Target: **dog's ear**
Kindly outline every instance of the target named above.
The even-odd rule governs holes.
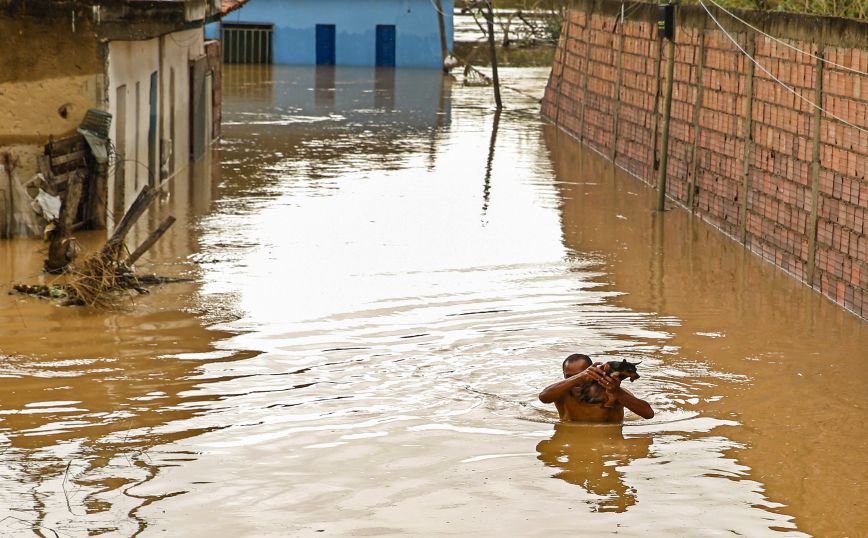
[[[626,360],[627,359],[623,359],[621,363],[622,366],[626,366],[628,364]]]
[[[635,366],[636,366],[640,365],[643,361],[642,361],[635,363],[634,367]]]

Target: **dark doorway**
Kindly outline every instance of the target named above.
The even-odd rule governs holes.
[[[190,155],[193,160],[199,160],[204,154],[208,141],[207,134],[210,133],[210,128],[207,124],[206,80],[207,58],[203,56],[190,62]]]
[[[395,25],[376,25],[376,67],[395,67],[396,45],[396,29]]]
[[[150,77],[149,112],[148,145],[148,151],[149,185],[154,186],[157,180],[159,168],[157,149],[157,129],[158,107],[158,72],[154,71]]]
[[[116,155],[114,181],[114,196],[112,208],[112,218],[115,226],[125,211],[125,190],[126,186],[125,177],[125,171],[127,154],[126,139],[126,118],[127,114],[126,107],[127,107],[126,100],[127,89],[126,85],[121,85],[116,90],[116,121],[115,140],[114,140]]]
[[[335,25],[318,24],[316,27],[316,65],[335,65],[336,61],[336,29]]]

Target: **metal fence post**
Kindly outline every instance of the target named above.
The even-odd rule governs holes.
[[[660,163],[658,171],[658,179],[657,186],[658,190],[657,207],[657,211],[663,211],[665,207],[666,184],[668,159],[669,130],[671,111],[672,92],[674,75],[675,39],[674,35],[668,40],[667,49],[668,53],[667,64],[667,74],[666,91],[664,105],[663,126]],[[670,1],[670,5],[674,5],[674,2]]]

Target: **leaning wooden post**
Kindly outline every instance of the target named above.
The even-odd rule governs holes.
[[[146,184],[142,189],[139,194],[116,227],[110,237],[101,250],[102,256],[109,256],[116,255],[126,236],[135,223],[147,209],[159,194],[159,190],[153,188]]]
[[[497,63],[496,48],[494,33],[494,18],[492,0],[486,0],[486,15],[488,34],[488,40],[489,44],[492,68],[492,75],[496,107],[498,109],[502,109],[502,105],[499,79]]]
[[[657,211],[663,211],[665,207],[666,184],[668,159],[669,131],[673,83],[674,79],[675,43],[674,32],[674,9],[675,3],[671,0],[668,5],[673,12],[671,16],[672,24],[671,32],[667,36],[668,40],[667,49],[668,54],[667,61],[667,72],[666,91],[664,105],[660,165],[659,164],[657,186],[658,190],[657,207]]]
[[[817,235],[820,163],[821,157],[820,151],[821,133],[821,113],[823,89],[824,50],[825,46],[821,39],[817,52],[815,90],[814,94],[813,129],[812,164],[811,173],[811,204],[810,219],[808,225],[808,248],[807,271],[806,279],[809,286],[813,287],[816,265]]]
[[[131,254],[126,261],[127,265],[131,266],[160,239],[165,232],[173,225],[176,220],[174,216],[169,216],[163,221],[159,227],[149,234],[148,238]]]
[[[746,246],[747,232],[747,214],[750,170],[750,164],[752,144],[752,107],[755,66],[754,62],[749,60],[755,55],[755,48],[756,37],[747,43],[747,52],[749,57],[744,60],[748,63],[747,84],[744,108],[744,118],[742,170],[742,182],[740,216],[740,242]]]

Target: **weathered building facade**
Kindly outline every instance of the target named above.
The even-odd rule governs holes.
[[[454,0],[255,0],[222,19],[221,28],[209,28],[209,35],[216,38],[222,33],[224,44],[224,60],[228,63],[271,63],[297,65],[329,65],[440,68],[453,47],[453,20]]]
[[[220,0],[200,0],[135,2],[130,0],[0,0],[0,44],[5,52],[0,57],[0,237],[38,233],[32,221],[25,185],[40,171],[50,175],[53,166],[61,166],[63,159],[49,154],[47,165],[39,166],[49,141],[75,135],[89,108],[110,114],[111,121],[108,133],[108,162],[87,180],[86,193],[93,206],[85,214],[90,227],[110,226],[115,216],[119,218],[144,184],[155,185],[179,172],[192,159],[200,158],[217,131],[213,128],[214,80],[220,65],[208,60],[207,49],[219,44],[205,44],[203,25],[220,16]]]

